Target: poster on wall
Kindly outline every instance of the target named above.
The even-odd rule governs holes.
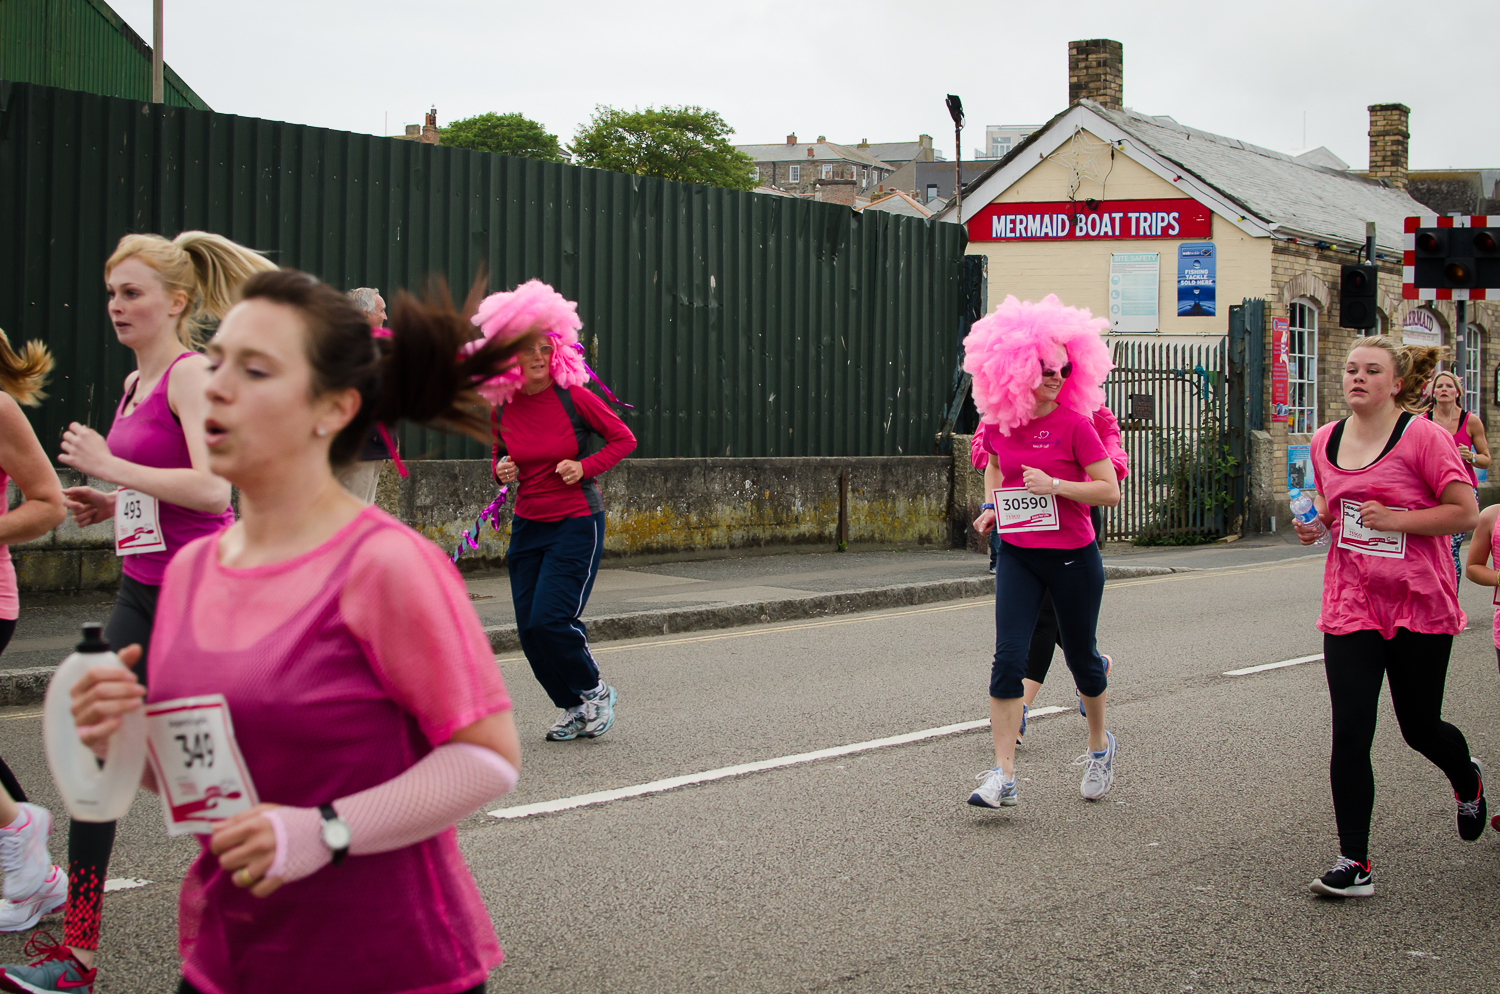
[[[1271,350],[1271,391],[1272,415],[1275,420],[1285,419],[1288,415],[1289,397],[1289,324],[1287,319],[1277,318],[1272,321]]]
[[[1159,311],[1160,253],[1112,253],[1109,280],[1109,315],[1112,331],[1119,333],[1154,333],[1159,331]]]
[[[1310,445],[1294,445],[1288,447],[1288,471],[1287,475],[1288,489],[1311,489],[1315,487]]]
[[[1178,246],[1177,297],[1177,313],[1178,317],[1212,316],[1216,314],[1215,294],[1216,290],[1216,251],[1213,242],[1188,242]]]
[[[1410,311],[1403,320],[1402,333],[1403,344],[1439,347],[1442,345],[1442,328],[1435,313],[1429,310],[1420,308]]]

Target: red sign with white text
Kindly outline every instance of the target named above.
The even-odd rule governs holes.
[[[970,241],[1009,241],[1062,240],[1087,241],[1129,239],[1208,238],[1212,236],[1211,210],[1194,199],[1180,198],[1155,200],[1097,201],[1091,210],[1085,200],[1048,203],[995,203],[982,209],[967,222]]]
[[[1286,416],[1289,403],[1289,324],[1287,319],[1278,318],[1273,320],[1272,336],[1271,397],[1274,418],[1282,418]]]

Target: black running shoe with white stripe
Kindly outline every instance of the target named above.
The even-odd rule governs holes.
[[[1310,891],[1321,896],[1344,898],[1373,896],[1373,884],[1370,864],[1368,860],[1362,863],[1341,856],[1335,866],[1321,877],[1310,884]]]
[[[1482,769],[1478,761],[1470,758],[1480,784],[1477,796],[1473,801],[1464,802],[1455,792],[1455,799],[1457,803],[1457,825],[1461,838],[1466,841],[1474,841],[1482,836],[1487,813],[1487,804],[1482,782]]]

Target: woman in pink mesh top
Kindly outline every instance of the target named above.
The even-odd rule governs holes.
[[[514,787],[521,754],[506,689],[459,575],[441,550],[376,507],[366,506],[339,487],[333,468],[355,458],[373,423],[405,419],[488,435],[471,388],[502,371],[526,339],[492,339],[471,353],[462,350],[472,333],[456,314],[403,297],[395,305],[388,339],[372,339],[367,321],[340,293],[301,272],[282,271],[254,277],[210,344],[207,432],[212,470],[240,488],[240,521],[184,548],[168,567],[155,620],[149,717],[162,703],[222,694],[250,785],[262,803],[216,823],[183,883],[180,904],[181,991],[214,994],[315,991],[319,994],[450,994],[479,990],[503,956],[479,893],[458,848],[454,824]],[[97,750],[144,693],[128,674],[100,669],[80,683],[74,715]],[[175,779],[186,775],[169,752],[160,767]]]

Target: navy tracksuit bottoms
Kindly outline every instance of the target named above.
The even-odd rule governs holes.
[[[514,516],[507,562],[520,644],[537,679],[557,707],[565,709],[581,705],[584,695],[599,685],[599,671],[588,645],[587,628],[579,617],[588,600],[599,568],[605,530],[604,512],[546,523]]]

